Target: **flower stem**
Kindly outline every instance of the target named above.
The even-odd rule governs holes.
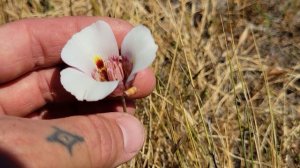
[[[127,109],[125,96],[121,96],[122,104],[124,113],[125,112],[127,112]]]

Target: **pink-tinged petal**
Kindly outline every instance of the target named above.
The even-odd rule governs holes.
[[[61,82],[64,88],[78,99],[78,100],[83,101],[83,100],[90,101],[95,101],[103,99],[113,92],[116,88],[118,85],[119,81],[112,81],[102,82],[94,80],[91,76],[89,76],[78,70],[73,68],[66,68],[60,72],[61,78]]]
[[[134,77],[137,72],[142,70],[150,66],[155,58],[158,47],[155,43],[155,42],[149,29],[143,25],[139,25],[132,29],[125,37],[122,43],[121,50],[121,55],[127,57],[131,60],[133,61],[133,65],[132,70],[127,80],[127,82],[131,81]]]
[[[82,71],[87,73],[91,73],[96,67],[93,61],[95,55],[97,55],[104,59],[108,59],[109,56],[114,55],[119,55],[119,52],[116,40],[111,28],[106,22],[102,21],[98,21],[83,29],[79,32],[73,35],[72,37],[66,44],[62,50],[61,55],[62,59],[65,63]]]

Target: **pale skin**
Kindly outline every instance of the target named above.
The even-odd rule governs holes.
[[[133,99],[142,98],[150,94],[155,84],[155,79],[151,68],[139,72],[131,84],[137,88],[137,93],[129,97],[127,101],[127,111],[131,114],[123,113],[121,100],[106,99],[102,101],[90,103],[86,102],[79,102],[60,85],[59,72],[64,65],[60,58],[61,49],[70,37],[84,27],[100,19],[104,20],[110,24],[116,37],[119,47],[127,32],[131,29],[132,25],[124,21],[110,18],[88,17],[66,17],[53,19],[32,19],[19,21],[0,26],[0,165],[6,165],[14,167],[114,167],[123,163],[134,157],[143,145],[145,133],[142,125],[133,115],[135,109]]]

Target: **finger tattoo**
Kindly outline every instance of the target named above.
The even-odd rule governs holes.
[[[66,131],[60,128],[53,126],[54,132],[46,138],[48,142],[56,143],[60,144],[66,148],[71,156],[72,156],[72,150],[75,144],[76,145],[78,143],[84,142],[84,138],[80,136]]]

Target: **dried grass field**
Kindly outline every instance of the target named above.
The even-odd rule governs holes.
[[[142,23],[150,28],[159,47],[157,58],[153,65],[157,79],[157,86],[152,95],[138,102],[138,110],[136,115],[143,123],[146,129],[147,137],[143,148],[135,159],[120,167],[215,167],[300,167],[300,0],[165,0],[26,0],[0,0],[0,24],[26,18],[56,17],[73,15],[98,16],[108,16],[124,19],[135,25]]]

